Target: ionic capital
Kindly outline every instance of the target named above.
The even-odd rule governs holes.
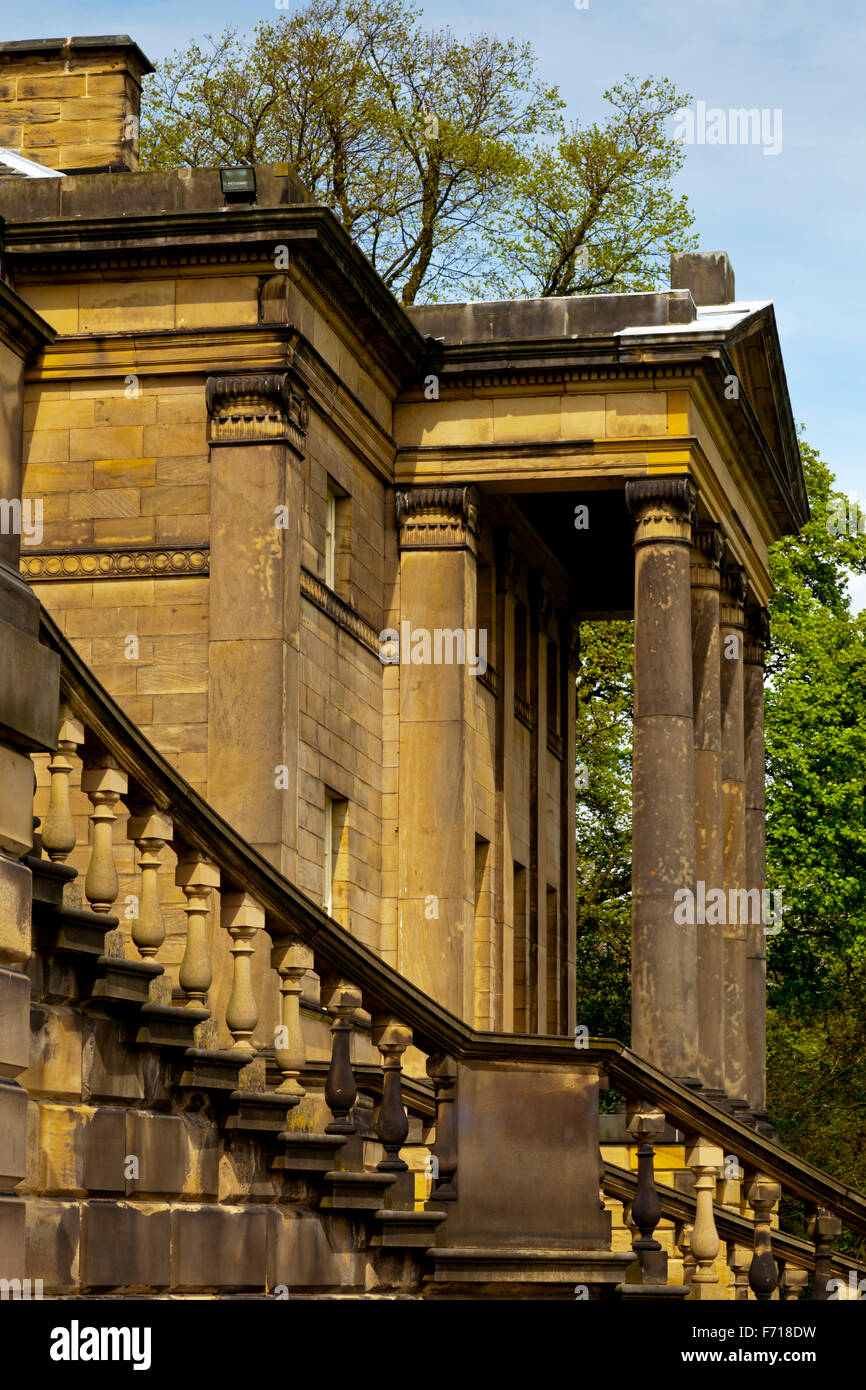
[[[479,530],[478,493],[473,485],[414,487],[396,493],[396,512],[399,531],[399,545],[401,550],[468,549],[475,553]]]
[[[693,516],[696,504],[696,491],[689,478],[682,476],[660,476],[633,480],[626,483],[625,492],[626,504],[635,518],[634,546],[658,542],[691,544]]]

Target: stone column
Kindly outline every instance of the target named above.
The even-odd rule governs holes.
[[[720,564],[725,544],[719,529],[712,526],[698,527],[691,558],[695,760],[696,884],[704,883],[706,893],[723,887],[720,652]],[[698,1075],[707,1092],[721,1096],[724,1091],[724,928],[722,920],[700,921],[707,913],[697,911]]]
[[[40,604],[18,573],[22,529],[14,521],[22,502],[22,406],[24,367],[55,337],[53,331],[0,279],[0,494],[13,520],[8,530],[0,535],[0,1279],[24,1279],[28,1273],[25,1262],[25,1202],[14,1190],[26,1175],[27,1131],[27,1093],[16,1078],[30,1066],[30,983],[25,971],[31,952],[32,874],[20,858],[32,850],[34,774],[29,752],[57,748],[59,704],[59,658],[39,642]],[[29,499],[36,510],[41,498]]]
[[[768,609],[761,607],[749,611],[744,650],[745,832],[745,851],[747,886],[762,893],[766,888],[765,748],[764,743],[764,659],[769,640]],[[751,924],[747,941],[746,986],[747,1016],[747,1096],[750,1108],[759,1120],[767,1124],[766,1107],[766,940],[765,923]]]
[[[744,611],[747,584],[742,568],[732,563],[724,569],[720,612],[722,723],[722,788],[724,887],[726,899],[726,924],[724,929],[725,989],[724,1009],[725,1027],[725,1088],[729,1102],[736,1110],[747,1107],[747,1046],[746,997],[747,923],[742,919],[749,915],[738,892],[746,886],[744,698]]]
[[[632,1046],[636,1052],[676,1078],[696,1079],[698,1046],[696,926],[678,923],[675,916],[678,890],[695,891],[695,796],[690,569],[691,518],[695,502],[694,488],[686,477],[654,477],[626,483],[626,502],[635,518],[635,620],[632,908]]]
[[[515,926],[512,829],[514,814],[514,661],[515,593],[521,566],[508,530],[503,527],[496,534],[496,639],[498,694],[495,710],[496,861],[499,868],[495,884],[495,910],[501,933],[499,963],[502,1003],[501,1015],[496,1021],[497,1027],[509,1032],[522,1022],[524,1015],[523,992],[528,981],[525,942],[515,942]],[[519,993],[519,1005],[515,1008],[515,993]]]
[[[441,1003],[472,1024],[475,1008],[474,914],[475,910],[474,735],[476,678],[468,661],[444,660],[446,639],[453,650],[451,634],[474,627],[476,607],[477,494],[471,486],[459,486],[411,488],[397,493],[400,558],[400,702],[398,883],[400,923],[397,969]],[[435,630],[449,635],[440,637],[440,659],[436,661]]]
[[[304,455],[309,406],[293,372],[212,376],[207,381],[211,468],[211,539],[208,701],[208,798],[221,815],[289,877],[296,877],[299,697],[300,561],[302,543],[303,487],[299,464]]]
[[[574,1036],[577,1021],[576,942],[576,845],[574,831],[576,816],[575,753],[576,721],[576,680],[580,658],[580,628],[578,618],[571,616],[562,620],[560,646],[562,657],[562,708],[564,752],[561,771],[560,792],[562,811],[561,853],[562,857],[561,874],[563,901],[568,923],[567,958],[565,981],[567,1010],[565,1031],[567,1036]]]

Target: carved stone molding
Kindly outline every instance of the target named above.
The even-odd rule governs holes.
[[[286,442],[303,457],[309,418],[309,406],[306,395],[293,373],[287,371],[255,374],[228,374],[208,377],[206,389],[206,402],[209,418],[209,440],[212,445],[235,445]]]
[[[743,627],[745,622],[745,606],[748,594],[748,580],[743,566],[726,560],[722,566],[722,576],[720,621],[723,626]]]
[[[720,568],[726,549],[725,537],[719,527],[712,525],[696,526],[693,533],[693,544],[691,562],[691,582],[693,587],[719,589],[721,582],[721,572]]]
[[[400,549],[458,549],[467,548],[475,552],[479,531],[478,494],[473,485],[421,487],[401,490],[396,493],[396,508]]]
[[[666,475],[633,480],[626,483],[625,492],[626,505],[635,518],[635,546],[656,542],[674,542],[692,544],[692,522],[696,506],[696,490],[688,477]]]
[[[745,619],[746,629],[744,648],[745,660],[750,663],[758,665],[764,665],[766,651],[770,644],[770,636],[769,615],[767,607],[755,607],[747,610]]]
[[[302,567],[300,583],[301,594],[311,602],[343,629],[378,657],[380,652],[380,645],[378,633],[359,614],[309,571]]]
[[[51,552],[28,552],[20,557],[20,573],[31,581],[87,580],[205,575],[209,573],[209,546],[171,547],[123,548],[107,551]]]

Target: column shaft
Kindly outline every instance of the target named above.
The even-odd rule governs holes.
[[[747,1090],[747,1022],[746,973],[748,917],[740,891],[746,887],[744,699],[743,655],[745,580],[740,567],[732,566],[725,571],[720,617],[722,718],[722,783],[724,888],[726,897],[724,957],[725,961],[725,1088],[729,1100],[745,1107]]]
[[[744,695],[746,871],[748,887],[763,893],[766,887],[765,751],[764,742],[764,657],[769,635],[766,609],[762,608],[750,612],[745,645]],[[747,1032],[748,1055],[747,1094],[750,1108],[757,1116],[766,1114],[766,935],[763,922],[750,925],[747,947]]]
[[[690,576],[691,517],[695,491],[686,478],[650,478],[626,484],[626,502],[636,518],[635,633],[635,700],[633,774],[632,953],[632,1046],[638,1053],[675,1077],[695,1078],[697,1065],[697,954],[695,925],[678,923],[675,914],[679,889],[694,892],[695,845],[694,750]]]
[[[720,651],[719,616],[720,564],[723,547],[721,533],[714,527],[701,528],[697,532],[698,545],[692,551],[692,607],[695,749],[696,883],[704,883],[706,893],[723,886]],[[724,927],[721,919],[701,922],[697,920],[698,1028],[698,1076],[708,1091],[724,1091]]]

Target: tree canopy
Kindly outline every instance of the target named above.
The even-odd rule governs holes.
[[[449,29],[426,28],[420,10],[403,0],[311,0],[302,10],[260,22],[248,38],[232,27],[170,56],[143,84],[141,163],[143,169],[288,162],[316,201],[329,207],[403,304],[450,297],[472,298],[521,293],[541,296],[652,287],[662,281],[670,251],[691,248],[692,213],[672,187],[683,160],[683,147],[665,134],[664,121],[689,99],[666,80],[628,78],[605,93],[611,113],[604,125],[569,122],[557,87],[538,80],[532,45],[483,33],[459,40]]]

